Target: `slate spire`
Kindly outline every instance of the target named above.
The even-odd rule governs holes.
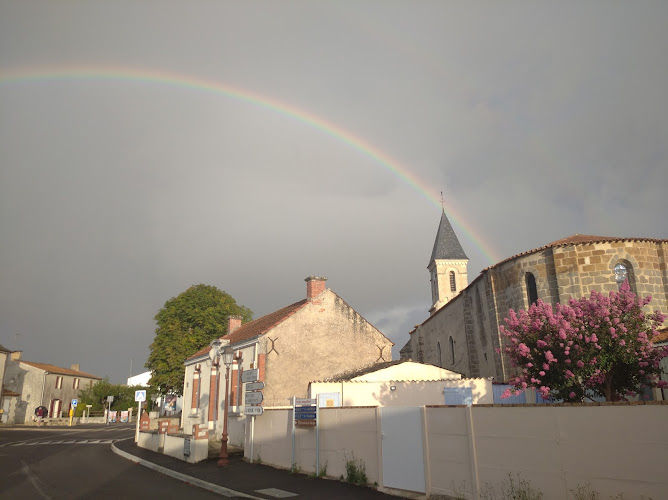
[[[431,257],[430,262],[437,260],[468,260],[468,259],[446,215],[445,210],[443,210]]]

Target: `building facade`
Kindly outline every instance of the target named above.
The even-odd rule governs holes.
[[[538,299],[553,305],[589,295],[593,290],[604,292],[615,290],[626,278],[635,294],[642,296],[652,295],[648,311],[657,309],[668,314],[668,240],[641,238],[608,237],[588,235],[573,235],[541,247],[518,254],[483,270],[480,275],[453,297],[449,297],[441,308],[433,308],[430,317],[410,332],[410,338],[401,351],[401,357],[439,366],[461,373],[467,377],[492,377],[498,381],[506,381],[514,374],[506,357],[496,352],[502,342],[499,330],[510,310],[526,309]]]
[[[78,364],[74,364],[68,369],[49,364],[30,362],[21,360],[21,351],[12,352],[11,359],[6,367],[5,376],[6,380],[11,381],[13,390],[17,395],[16,407],[13,413],[13,423],[30,423],[33,418],[35,409],[41,405],[47,408],[49,418],[59,418],[67,416],[73,399],[78,399],[80,390],[91,386],[99,381],[101,377],[80,371]]]
[[[334,292],[325,287],[325,278],[311,276],[307,280],[306,298],[253,321],[242,325],[240,317],[231,317],[228,332],[220,341],[234,348],[235,358],[230,371],[229,407],[232,414],[243,415],[245,403],[244,385],[241,381],[244,371],[257,370],[257,380],[264,383],[262,394],[262,406],[290,406],[292,396],[307,397],[309,381],[323,379],[343,371],[356,369],[384,361],[390,361],[393,343]],[[225,399],[225,367],[213,349],[207,347],[186,360],[184,387],[182,427],[188,434],[194,424],[208,425],[210,429],[221,429]]]

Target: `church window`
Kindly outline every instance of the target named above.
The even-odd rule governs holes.
[[[452,365],[456,364],[455,363],[455,352],[454,341],[452,335],[451,337],[450,335],[449,340],[450,360]]]
[[[627,268],[620,261],[614,268],[615,279],[619,287],[627,278]]]
[[[636,293],[635,280],[632,266],[629,262],[625,260],[620,260],[614,267],[614,277],[618,287],[627,280],[631,289],[634,294]]]
[[[438,366],[441,367],[443,366],[442,361],[442,355],[440,342],[437,342],[437,348],[438,362]]]
[[[529,305],[534,304],[538,300],[536,282],[534,275],[531,273],[526,273],[526,282],[527,296]]]
[[[455,272],[454,271],[450,271],[449,275],[450,281],[450,288],[453,293],[454,291],[455,293],[456,289]]]

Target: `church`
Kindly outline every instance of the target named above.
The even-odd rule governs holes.
[[[538,299],[553,305],[589,295],[592,290],[606,292],[614,290],[627,279],[633,292],[640,296],[653,296],[648,308],[668,315],[668,239],[611,237],[576,234],[513,256],[486,268],[469,284],[467,274],[468,259],[446,215],[443,210],[428,268],[430,275],[432,299],[429,317],[410,332],[410,339],[401,350],[401,358],[434,365],[472,377],[490,377],[499,382],[507,381],[513,374],[509,360],[497,351],[503,341],[499,330],[510,310],[526,309]]]

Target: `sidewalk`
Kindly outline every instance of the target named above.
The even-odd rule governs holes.
[[[241,452],[230,455],[230,464],[226,467],[218,467],[215,458],[196,464],[192,464],[136,446],[132,437],[115,443],[111,446],[114,452],[128,459],[178,479],[230,498],[244,498],[265,499],[278,498],[335,499],[396,499],[397,497],[379,492],[371,488],[358,487],[341,481],[315,478],[302,474],[298,474],[264,465],[246,463]]]

